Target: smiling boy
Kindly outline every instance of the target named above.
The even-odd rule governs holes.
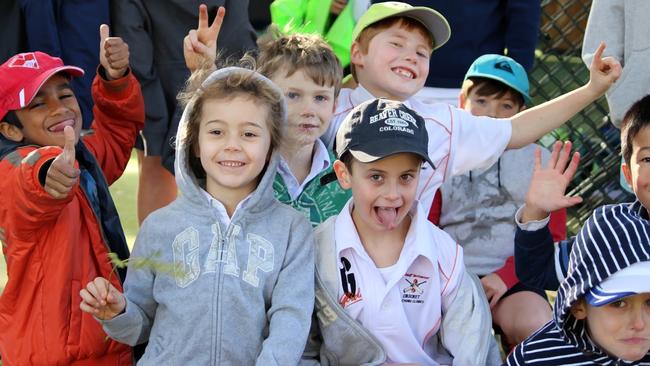
[[[423,117],[429,136],[429,157],[437,169],[424,169],[420,175],[417,198],[426,210],[430,207],[437,189],[448,177],[493,164],[506,148],[519,148],[534,142],[547,133],[563,124],[572,116],[602,95],[619,76],[621,72],[620,64],[612,58],[602,58],[603,44],[596,53],[590,72],[590,80],[588,84],[551,101],[524,111],[509,119],[480,118],[445,104],[424,105],[412,97],[422,89],[428,75],[430,54],[449,39],[451,31],[445,18],[433,9],[426,7],[415,7],[399,2],[383,2],[372,5],[359,20],[353,32],[354,41],[351,47],[351,64],[353,76],[359,85],[354,89],[342,89],[333,120],[322,138],[328,147],[333,147],[337,129],[345,117],[352,109],[365,101],[377,98],[387,98],[401,101]]]
[[[107,253],[114,252],[122,260],[128,258],[129,252],[116,209],[107,186],[119,178],[127,165],[136,135],[144,123],[144,105],[138,82],[130,72],[128,46],[120,38],[108,37],[108,26],[101,27],[100,65],[92,89],[95,102],[93,126],[95,133],[81,137],[82,117],[76,97],[70,86],[70,78],[83,75],[83,69],[64,65],[61,59],[39,52],[22,53],[14,56],[0,66],[0,174],[0,227],[5,229],[3,252],[7,261],[8,281],[0,299],[0,355],[5,366],[34,364],[43,365],[132,365],[132,352],[129,346],[105,339],[106,335],[92,316],[83,314],[79,308],[81,284],[101,275],[110,277],[113,284],[120,289],[125,273],[123,269],[113,270]]]

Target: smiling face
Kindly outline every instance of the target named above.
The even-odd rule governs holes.
[[[650,206],[650,125],[640,129],[636,135],[631,140],[632,153],[628,163],[623,164],[622,169],[627,182],[632,188],[637,198],[647,210]]]
[[[423,88],[429,69],[429,61],[432,48],[430,39],[425,36],[424,31],[407,29],[399,21],[376,34],[370,41],[366,53],[362,48],[360,42],[354,41],[351,50],[351,61],[354,66],[357,80],[376,97],[381,97],[401,101],[405,100],[414,95]]]
[[[650,293],[633,295],[600,307],[591,306],[582,300],[572,307],[572,314],[579,319],[586,319],[588,330],[593,341],[609,354],[628,361],[635,361],[644,357],[650,350]]]
[[[295,71],[291,76],[287,76],[286,70],[281,70],[273,74],[272,80],[281,88],[286,98],[288,110],[288,126],[285,143],[291,146],[298,146],[313,145],[318,138],[323,134],[328,127],[334,112],[335,104],[335,86],[319,85],[302,70]]]
[[[352,189],[354,200],[354,207],[352,213],[352,217],[359,232],[369,231],[382,232],[398,229],[409,222],[405,218],[408,214],[415,200],[419,175],[423,159],[412,153],[398,153],[370,163],[362,163],[353,158],[349,169],[339,159],[335,163],[334,168],[339,182],[344,189]]]
[[[3,135],[11,140],[19,142],[24,140],[25,143],[43,146],[57,146],[64,147],[65,139],[63,131],[66,126],[74,127],[77,142],[82,126],[82,119],[79,105],[68,79],[60,74],[55,74],[44,83],[34,98],[26,107],[14,112],[23,126],[22,130],[14,126],[3,128]]]
[[[268,159],[271,143],[271,135],[268,124],[269,114],[269,107],[263,104],[256,103],[254,99],[238,96],[231,99],[206,99],[202,108],[198,139],[198,150],[197,155],[206,174],[206,190],[217,199],[226,193],[231,196],[235,194],[244,197],[250,193],[256,188],[261,173]]]

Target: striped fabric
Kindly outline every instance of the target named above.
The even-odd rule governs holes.
[[[575,240],[570,256],[567,276],[560,286],[554,308],[554,319],[514,349],[506,361],[508,365],[650,365],[650,353],[640,361],[632,362],[617,359],[608,355],[593,343],[586,331],[584,321],[575,319],[570,312],[570,306],[592,288],[614,273],[634,263],[642,261],[650,261],[650,223],[646,209],[637,201],[632,203],[604,206],[597,209],[584,225]]]

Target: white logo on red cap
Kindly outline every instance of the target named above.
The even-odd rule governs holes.
[[[34,53],[26,53],[20,54],[15,56],[11,62],[9,63],[8,67],[22,67],[27,68],[38,69],[39,65],[37,61]]]

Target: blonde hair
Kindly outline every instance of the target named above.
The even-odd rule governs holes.
[[[285,35],[270,27],[266,34],[257,41],[260,51],[258,57],[259,72],[272,79],[279,71],[286,72],[286,77],[293,75],[296,71],[301,70],[318,85],[335,87],[335,98],[339,94],[343,73],[341,64],[330,46],[320,36],[313,34],[297,34]]]
[[[430,47],[430,52],[432,52],[435,47],[435,40],[427,28],[421,23],[413,18],[396,16],[398,17],[390,17],[371,24],[362,30],[355,41],[359,46],[360,51],[364,54],[368,53],[370,41],[378,34],[396,24],[400,27],[408,31],[414,31],[418,32],[427,40]],[[350,64],[351,73],[355,81],[359,81],[357,77],[354,65]]]
[[[190,166],[196,177],[201,178],[205,177],[205,172],[195,152],[199,151],[198,137],[204,102],[208,100],[215,100],[230,101],[236,98],[248,98],[257,104],[266,106],[268,110],[267,122],[271,137],[270,152],[281,145],[286,121],[286,107],[282,92],[269,80],[256,71],[249,68],[232,67],[215,71],[204,68],[199,69],[193,72],[187,82],[185,88],[179,95],[178,99],[184,105],[192,108],[188,116],[184,131],[181,131],[181,138],[185,143],[186,152]],[[249,56],[245,56],[241,64],[248,62],[255,68],[254,60]],[[224,74],[217,77],[209,77],[220,72]]]

